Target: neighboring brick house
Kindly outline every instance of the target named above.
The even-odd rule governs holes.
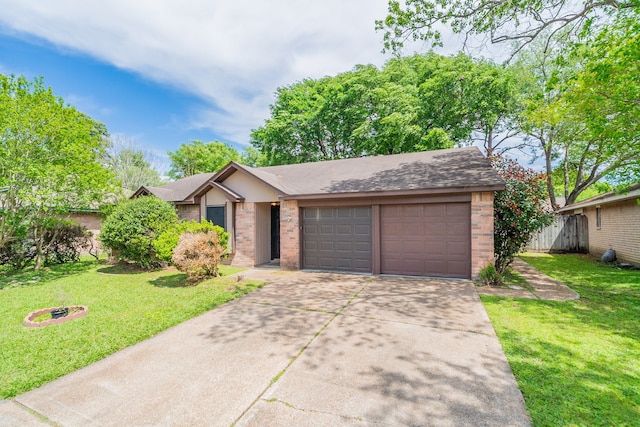
[[[588,227],[589,252],[596,256],[600,256],[607,250],[611,248],[615,250],[618,260],[640,265],[640,184],[635,184],[626,192],[618,193],[614,191],[563,207],[558,212],[564,214],[581,214],[587,217]]]
[[[230,233],[234,264],[252,266],[278,260],[283,268],[330,270],[370,273],[469,278],[478,276],[480,270],[493,260],[493,199],[495,191],[504,189],[504,182],[477,148],[467,148],[359,158],[280,166],[253,168],[232,162],[215,174],[201,174],[159,187],[142,187],[133,196],[152,194],[176,204],[182,217],[192,218],[198,215],[222,226]]]
[[[92,233],[91,242],[92,240],[92,248],[101,248],[100,243],[97,238],[100,233],[102,223],[105,217],[101,211],[97,209],[77,209],[70,212],[67,217],[86,229]]]

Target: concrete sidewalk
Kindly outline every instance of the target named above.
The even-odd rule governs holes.
[[[519,258],[515,258],[511,265],[512,269],[522,277],[529,285],[529,289],[519,288],[487,287],[488,286],[478,288],[478,292],[485,295],[502,296],[517,298],[534,299],[557,301],[566,301],[575,300],[580,298],[579,294],[561,282],[546,275]]]
[[[521,394],[471,281],[396,278],[337,274],[253,270],[242,275],[264,278],[271,284],[96,363],[0,405],[0,415],[7,425],[107,426],[114,425],[218,425],[223,426],[304,425],[325,426],[346,425],[530,425]]]

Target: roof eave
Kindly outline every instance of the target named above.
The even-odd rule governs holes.
[[[442,188],[420,189],[387,190],[383,191],[348,192],[344,193],[326,193],[308,194],[286,195],[279,197],[280,200],[298,200],[321,199],[351,198],[366,197],[382,197],[405,196],[436,195],[458,193],[487,192],[492,192],[504,190],[506,186],[503,184],[467,187],[450,187]]]
[[[640,189],[636,189],[627,193],[615,195],[611,195],[607,197],[602,197],[595,199],[588,200],[565,206],[557,210],[557,212],[566,212],[578,209],[611,203],[636,198],[640,198]]]

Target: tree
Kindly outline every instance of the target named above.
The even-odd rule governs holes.
[[[601,22],[606,22],[606,17],[624,14],[631,15],[640,13],[640,3],[636,0],[584,0],[580,1],[564,0],[524,0],[520,1],[498,0],[494,1],[478,0],[406,0],[402,6],[399,1],[391,0],[389,4],[389,15],[383,20],[376,21],[376,29],[385,31],[384,38],[385,49],[398,52],[409,39],[429,42],[434,46],[442,46],[441,27],[450,28],[454,33],[466,35],[466,39],[473,36],[488,36],[491,43],[514,42],[517,52],[532,41],[542,37],[549,40],[561,32],[576,34],[587,32]]]
[[[89,208],[102,201],[115,191],[113,174],[101,164],[105,149],[106,128],[100,123],[64,103],[62,99],[53,95],[52,89],[45,87],[42,78],[29,81],[23,77],[0,75],[0,250],[13,242],[30,237],[34,241],[36,253],[36,268],[41,268],[44,258],[46,224],[50,218],[65,214],[72,208]]]
[[[182,144],[177,151],[168,153],[171,160],[169,175],[172,179],[179,179],[201,173],[214,172],[225,166],[228,162],[233,161],[237,162],[241,160],[239,152],[228,144],[217,141],[206,143],[196,140],[188,144]]]
[[[534,145],[534,149],[544,155],[548,180],[547,185],[552,205],[558,206],[551,178],[556,168],[560,168],[563,179],[563,190],[567,205],[575,202],[583,192],[604,178],[625,182],[637,180],[640,175],[640,85],[637,78],[640,68],[640,25],[634,19],[617,19],[612,25],[578,43],[533,44],[527,53],[520,55],[518,65],[526,70],[533,77],[521,121],[522,130]]]
[[[496,193],[494,201],[494,237],[495,269],[502,275],[514,258],[528,243],[535,232],[551,223],[553,218],[551,210],[545,202],[547,197],[545,179],[544,175],[522,167],[515,161],[498,156],[492,159],[492,163],[506,184],[505,190]]]
[[[112,137],[108,139],[108,147],[105,159],[107,167],[115,173],[121,183],[122,187],[133,191],[137,190],[140,186],[155,186],[162,183],[159,173],[152,165],[151,155],[146,151],[136,148],[132,142],[120,137]]]
[[[317,80],[309,79],[278,89],[275,102],[271,107],[271,116],[263,126],[253,131],[251,143],[264,156],[263,162],[270,165],[294,163],[448,148],[469,143],[474,135],[496,134],[516,110],[513,93],[514,88],[509,71],[488,61],[476,61],[463,54],[448,57],[431,54],[392,59],[380,70],[373,66],[357,66],[351,71]]]
[[[157,258],[153,243],[160,234],[178,223],[178,217],[174,207],[170,204],[154,196],[147,196],[121,202],[107,217],[104,222],[99,237],[104,246],[114,251],[114,256],[120,259],[133,262],[143,268],[153,268],[161,265],[161,261]]]

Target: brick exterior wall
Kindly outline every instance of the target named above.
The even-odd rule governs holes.
[[[599,257],[610,248],[615,249],[618,260],[640,265],[640,207],[635,199],[605,204],[601,205],[601,228],[597,228],[596,207],[589,207],[584,209],[583,214],[587,216],[589,233],[589,250],[592,255]]]
[[[297,201],[282,201],[280,204],[280,264],[283,269],[300,269],[300,255],[301,251],[300,244],[300,216]]]
[[[493,206],[494,192],[479,192],[477,193],[472,193],[471,210],[471,278],[478,278],[480,270],[490,263],[494,262],[494,208]]]
[[[98,238],[104,218],[105,218],[103,214],[98,212],[73,212],[68,215],[68,218],[76,222],[80,225],[83,226],[92,233],[91,241],[92,245],[91,250],[93,252],[95,247],[99,253],[105,252]],[[88,254],[87,250],[82,249],[80,254]]]
[[[247,202],[236,204],[235,215],[235,253],[233,258],[232,265],[243,266],[254,266],[256,253],[256,207],[255,203]]]
[[[178,216],[181,220],[190,221],[194,220],[199,222],[201,218],[200,211],[200,204],[195,204],[191,205],[175,205]]]

